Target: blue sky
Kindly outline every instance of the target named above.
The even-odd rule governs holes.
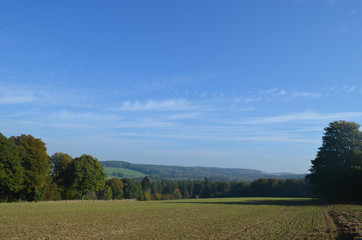
[[[64,152],[76,157],[84,153],[90,154],[101,160],[121,160],[137,163],[196,166],[208,166],[258,169],[269,172],[283,172],[306,173],[320,145],[324,129],[331,121],[344,120],[362,123],[362,0],[334,0],[212,1],[34,1],[1,0],[0,5],[0,132],[8,137],[23,134],[30,134],[46,142],[49,154]]]

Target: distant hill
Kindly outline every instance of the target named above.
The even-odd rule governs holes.
[[[120,178],[142,178],[146,176],[148,174],[141,173],[143,172],[135,171],[130,169],[122,168],[104,167],[104,171],[106,174],[108,179],[115,177]]]
[[[138,178],[147,175],[153,180],[172,179],[180,179],[201,180],[206,177],[212,181],[229,181],[233,180],[240,181],[240,180],[249,181],[261,178],[304,178],[306,174],[280,173],[266,173],[258,170],[234,168],[199,167],[193,167],[173,166],[161,165],[139,164],[135,164],[123,161],[100,161],[101,165],[104,167],[108,177],[125,177]],[[126,169],[136,171],[131,174],[125,175]],[[119,168],[119,172],[115,170]],[[133,177],[129,176],[133,174]]]

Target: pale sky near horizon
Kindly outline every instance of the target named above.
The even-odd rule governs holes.
[[[362,123],[362,0],[309,0],[181,1],[91,1],[1,0],[0,5],[0,132],[7,137],[30,134],[45,141],[50,156],[55,152],[64,152],[76,157],[86,153],[103,160],[122,160],[134,163],[242,168],[257,169],[268,172],[307,173],[320,144],[324,129],[330,121],[344,120]]]

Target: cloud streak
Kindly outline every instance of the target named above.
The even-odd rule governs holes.
[[[355,118],[362,117],[362,112],[349,112],[333,113],[325,114],[314,112],[305,112],[301,113],[291,114],[266,117],[255,118],[247,121],[239,122],[239,124],[263,124],[284,123],[294,121],[302,121],[309,120],[311,121],[340,119],[351,118]]]
[[[184,99],[171,99],[167,100],[158,101],[154,100],[149,100],[145,102],[135,101],[125,101],[120,108],[115,109],[121,111],[182,111],[187,110],[191,108],[190,103]]]
[[[38,99],[31,94],[28,93],[23,95],[13,94],[0,94],[0,105],[21,104],[33,102],[37,100]]]

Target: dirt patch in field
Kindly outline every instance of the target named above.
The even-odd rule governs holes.
[[[329,211],[329,215],[331,216],[335,223],[338,229],[339,234],[336,239],[344,239],[349,240],[362,239],[362,221],[361,223],[362,216],[362,212],[358,210],[351,210],[341,209],[337,207],[333,206],[331,206]]]
[[[249,230],[253,228],[255,228],[261,225],[261,224],[265,224],[267,222],[271,221],[281,215],[287,211],[288,207],[285,207],[280,211],[275,214],[274,214],[263,219],[262,219],[254,224],[250,225],[245,227],[239,231],[228,236],[226,236],[225,240],[233,239],[235,237],[240,235]]]

